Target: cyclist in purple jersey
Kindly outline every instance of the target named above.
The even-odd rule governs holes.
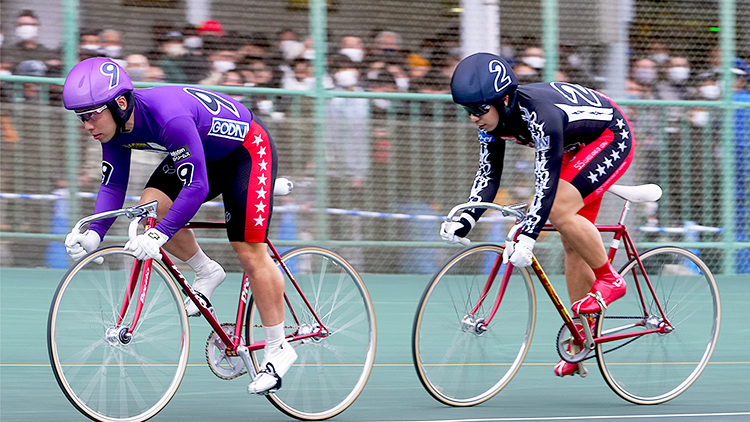
[[[604,192],[626,171],[632,161],[634,146],[629,123],[618,106],[603,94],[577,85],[555,82],[519,86],[517,78],[506,61],[495,54],[477,53],[462,60],[455,69],[451,82],[453,100],[465,108],[478,129],[480,146],[480,165],[468,201],[493,202],[498,191],[505,150],[505,142],[510,141],[535,148],[535,194],[524,219],[510,231],[503,258],[519,268],[531,265],[533,247],[545,223],[549,220],[561,234],[565,253],[565,271],[570,300],[575,314],[595,314],[626,293],[626,283],[609,262],[602,240],[594,224]],[[467,235],[485,209],[471,209],[462,214],[459,222],[443,222],[440,233],[445,242],[457,243]],[[558,376],[573,375],[579,367],[561,360],[554,370]]]
[[[122,208],[129,177],[131,149],[143,149],[165,154],[165,158],[152,175],[141,196],[140,203],[158,200],[158,224],[124,245],[140,259],[161,258],[159,251],[161,247],[187,263],[197,274],[192,288],[206,301],[226,276],[223,268],[202,251],[191,230],[182,228],[196,214],[202,203],[222,195],[225,207],[228,237],[248,278],[261,315],[266,341],[262,371],[247,388],[249,392],[263,394],[280,387],[282,377],[297,358],[295,351],[284,339],[284,282],[281,273],[267,252],[265,243],[273,206],[272,194],[277,170],[276,148],[263,123],[240,103],[225,95],[195,87],[171,86],[135,90],[125,71],[106,57],[83,60],[71,70],[64,83],[63,100],[66,108],[74,111],[89,132],[102,146],[102,181],[95,207],[97,213]],[[71,257],[76,260],[97,249],[114,220],[94,221],[85,233],[70,233],[66,239],[66,247]],[[194,303],[186,298],[186,310],[189,316],[201,315]]]

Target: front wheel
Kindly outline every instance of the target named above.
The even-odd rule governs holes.
[[[122,323],[116,324],[122,308],[135,257],[121,247],[109,247],[92,253],[76,264],[63,278],[53,298],[49,314],[47,340],[51,366],[60,387],[71,403],[86,416],[97,421],[137,422],[149,419],[165,407],[177,390],[186,370],[189,346],[189,327],[180,292],[167,271],[160,263],[153,262],[145,304],[131,338],[124,335],[132,320],[138,294],[136,290]]]
[[[427,391],[438,401],[453,406],[472,406],[490,399],[509,383],[521,365],[528,351],[533,334],[536,310],[535,294],[529,272],[524,268],[514,268],[498,309],[491,321],[487,324],[497,297],[507,267],[502,262],[503,247],[494,245],[478,245],[458,253],[433,277],[420,300],[413,324],[412,355],[419,379]]]
[[[337,415],[350,406],[363,390],[373,366],[376,346],[376,327],[374,309],[365,285],[353,267],[341,257],[333,252],[317,247],[303,247],[290,250],[283,255],[282,259],[294,278],[302,294],[298,292],[292,280],[284,273],[287,302],[284,324],[286,335],[301,335],[321,332],[319,318],[326,330],[322,335],[310,337],[290,343],[298,354],[297,361],[282,379],[282,388],[266,396],[271,403],[285,414],[301,420],[323,420]],[[249,345],[265,337],[255,301],[251,298],[246,319],[246,336]],[[251,353],[256,373],[262,361],[263,348]]]
[[[596,353],[599,368],[606,382],[614,392],[626,400],[638,404],[658,404],[673,399],[692,385],[706,367],[713,352],[719,333],[721,312],[718,288],[711,272],[701,259],[690,251],[675,247],[659,247],[640,254],[643,270],[636,259],[627,263],[621,272],[627,283],[627,295],[611,304],[599,319],[597,330],[598,336],[634,333],[664,327],[663,333],[653,333],[597,344]]]

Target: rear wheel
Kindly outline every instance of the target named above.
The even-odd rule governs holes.
[[[48,346],[51,365],[59,386],[73,405],[87,417],[101,421],[143,421],[152,417],[165,407],[176,392],[183,377],[187,363],[189,344],[189,327],[180,292],[166,269],[158,262],[153,262],[148,290],[143,309],[130,339],[125,335],[132,321],[138,294],[136,290],[122,323],[115,325],[123,304],[135,257],[121,247],[109,247],[90,254],[74,266],[63,278],[53,298],[48,319]]]
[[[597,343],[596,350],[598,364],[605,380],[612,390],[624,399],[637,404],[659,404],[674,398],[683,392],[695,382],[707,365],[715,347],[719,332],[721,312],[718,288],[711,272],[699,257],[687,250],[674,247],[659,247],[639,255],[648,278],[643,275],[637,260],[632,260],[626,264],[621,273],[628,284],[628,294],[607,307],[597,326],[598,336],[614,334],[634,333],[666,326],[665,333],[653,333],[605,343]],[[647,279],[657,298],[651,293]],[[659,307],[667,314],[664,319]]]
[[[319,317],[328,332],[291,343],[298,355],[297,361],[282,379],[282,388],[266,396],[279,410],[292,417],[303,420],[321,420],[330,418],[342,412],[352,404],[364,388],[374,363],[376,343],[376,330],[374,310],[371,300],[363,282],[352,266],[337,254],[322,248],[304,247],[288,251],[281,258],[291,272],[304,296],[299,294],[289,277],[284,272],[286,296],[288,300],[285,318],[285,331],[287,335],[302,335],[320,332],[320,324],[315,316]],[[257,307],[251,297],[246,320],[246,336],[250,344],[265,339]],[[257,372],[263,358],[263,348],[250,353]],[[303,300],[309,301],[310,307]]]
[[[427,391],[438,401],[454,406],[472,406],[490,399],[509,383],[521,365],[528,351],[534,329],[536,305],[533,286],[528,270],[514,267],[498,310],[489,324],[484,324],[490,315],[496,300],[506,267],[502,262],[503,248],[495,245],[478,245],[465,250],[453,257],[433,278],[427,287],[419,304],[413,325],[412,354],[418,377]],[[493,269],[496,273],[492,286],[481,305],[477,307]]]

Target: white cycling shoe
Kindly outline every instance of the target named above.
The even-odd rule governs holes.
[[[215,289],[224,281],[226,274],[223,268],[215,261],[211,260],[208,264],[204,264],[208,267],[202,272],[205,276],[200,277],[196,275],[196,279],[192,286],[195,291],[202,294],[207,300],[211,296]],[[185,299],[185,308],[188,316],[199,316],[200,312],[198,308],[189,297]]]
[[[264,352],[264,358],[260,367],[261,369],[254,379],[248,386],[248,393],[265,395],[277,391],[281,386],[281,378],[291,367],[297,358],[297,354],[292,346],[284,339],[281,344],[274,350]]]

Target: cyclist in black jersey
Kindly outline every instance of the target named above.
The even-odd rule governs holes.
[[[509,232],[504,258],[517,267],[530,266],[533,247],[542,228],[548,219],[560,232],[565,252],[565,271],[569,295],[574,313],[587,314],[597,313],[626,293],[625,281],[615,270],[609,261],[600,236],[594,225],[603,194],[627,169],[632,161],[634,144],[630,124],[618,106],[603,94],[578,85],[556,82],[519,86],[518,79],[507,62],[499,56],[488,53],[476,53],[465,58],[456,67],[451,82],[453,100],[464,107],[477,127],[480,146],[480,162],[469,200],[492,202],[498,190],[507,141],[535,148],[535,193],[526,217]],[[462,214],[459,222],[442,223],[440,234],[446,242],[457,243],[468,234],[485,209],[471,209]],[[558,376],[573,375],[579,367],[561,360],[554,369]]]

